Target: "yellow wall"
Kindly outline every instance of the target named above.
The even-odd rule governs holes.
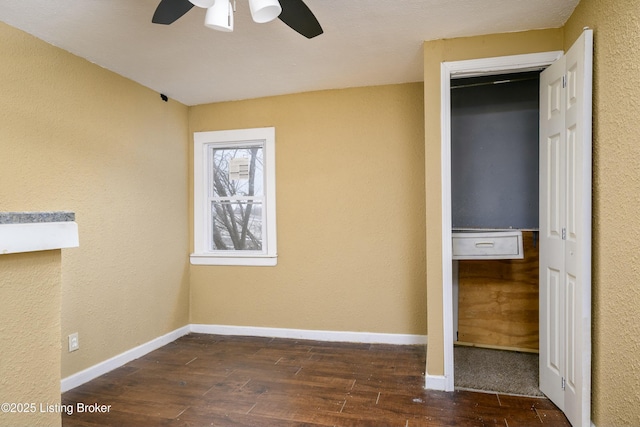
[[[563,49],[562,30],[558,29],[543,30],[431,41],[424,42],[425,153],[426,228],[427,242],[426,250],[427,268],[428,331],[429,343],[427,358],[427,374],[436,376],[444,374],[443,320],[442,301],[442,257],[441,174],[440,89],[441,85],[440,72],[440,62],[483,58],[559,50]]]
[[[640,101],[640,25],[638,19],[640,0],[583,0],[565,26],[565,49],[569,48],[586,26],[594,28],[594,87],[593,134],[594,176],[593,213],[593,312],[592,418],[597,427],[640,426],[640,314],[640,229],[637,224],[640,210]]]
[[[271,126],[276,128],[278,263],[277,267],[225,267],[191,266],[191,323],[425,335],[426,317],[424,244],[424,180],[423,107],[422,84],[408,84],[306,93],[244,101],[197,106],[190,109],[190,131],[199,131]]]
[[[176,102],[162,102],[159,94],[0,22],[0,124],[0,210],[7,211],[74,210],[79,228],[80,248],[62,250],[62,303],[61,308],[62,378],[68,376],[187,324],[188,320],[188,147],[187,107]],[[68,354],[66,336],[79,331],[80,350]],[[0,309],[0,325],[11,318]],[[51,367],[58,378],[61,367]]]
[[[29,412],[15,413],[0,411],[0,426],[55,426],[61,424],[60,413],[46,412],[47,405],[60,405],[60,300],[61,278],[61,251],[57,250],[23,254],[0,255],[0,403],[24,403],[35,404],[35,407],[27,406]],[[42,412],[40,403],[45,404]],[[17,410],[22,408],[9,408]]]

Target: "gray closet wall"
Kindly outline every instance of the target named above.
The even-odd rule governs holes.
[[[538,229],[538,193],[539,72],[521,74],[459,79],[452,81],[451,102],[452,225],[454,229],[506,229]]]

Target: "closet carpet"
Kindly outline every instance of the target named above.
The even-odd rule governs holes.
[[[485,391],[528,396],[540,397],[545,396],[539,391],[538,366],[538,354],[488,349],[464,346],[455,346],[454,351],[455,369],[454,373],[456,389]]]

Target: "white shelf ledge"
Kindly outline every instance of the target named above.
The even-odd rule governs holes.
[[[78,227],[73,213],[65,212],[50,212],[36,213],[32,212],[18,213],[0,213],[0,254],[7,254],[49,250],[78,247],[79,243]]]

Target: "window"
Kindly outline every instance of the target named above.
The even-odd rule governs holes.
[[[203,132],[194,132],[194,252],[191,256],[191,264],[218,265],[245,265],[272,266],[277,264],[275,206],[275,128],[256,128],[250,129]]]

